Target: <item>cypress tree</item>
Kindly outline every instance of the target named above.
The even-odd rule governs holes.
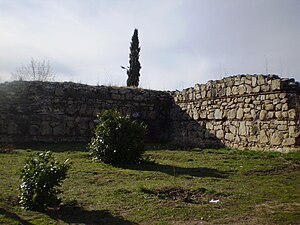
[[[128,79],[127,80],[127,84],[128,88],[129,86],[138,87],[139,85],[139,81],[141,65],[140,66],[139,57],[140,48],[139,46],[138,31],[139,30],[135,29],[132,37],[130,49],[129,60],[129,67],[127,70]]]

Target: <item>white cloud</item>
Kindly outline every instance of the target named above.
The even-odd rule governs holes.
[[[267,0],[263,1],[229,0],[225,1],[207,0],[156,0],[152,1],[120,0],[113,1],[105,0],[89,0],[85,1],[75,0],[46,0],[42,1],[34,0],[20,1],[1,0],[0,5],[0,73],[7,79],[12,71],[22,63],[28,62],[31,57],[40,60],[49,59],[57,74],[57,79],[94,84],[98,83],[103,84],[125,85],[127,77],[125,71],[121,70],[120,65],[128,65],[129,44],[134,28],[138,28],[141,47],[141,83],[145,88],[160,89],[173,89],[192,86],[196,83],[204,83],[211,79],[218,79],[226,74],[231,75],[242,73],[265,73],[265,58],[267,58],[270,73],[282,73],[300,80],[299,54],[300,50],[299,40],[300,36],[300,17],[298,13],[300,4],[298,0]]]

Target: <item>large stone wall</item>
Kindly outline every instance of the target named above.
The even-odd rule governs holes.
[[[278,150],[296,148],[300,146],[300,85],[292,79],[282,79],[277,76],[249,75],[241,75],[214,81],[210,81],[206,84],[197,84],[193,87],[180,91],[166,92],[149,90],[86,85],[67,82],[63,83],[53,82],[13,82],[0,84],[0,143],[43,141],[51,142],[70,141],[89,141],[92,136],[96,123],[96,114],[108,109],[115,109],[135,119],[145,122],[149,127],[148,137],[150,141],[168,141],[176,144],[201,147],[214,146],[224,146],[236,148],[241,148],[271,150]]]
[[[48,141],[46,142],[75,141],[89,141],[92,135],[97,121],[97,113],[101,113],[107,109],[115,109],[134,118],[145,122],[148,126],[148,137],[152,140],[165,140],[168,133],[169,110],[171,102],[171,96],[164,92],[136,89],[121,88],[100,86],[91,86],[67,82],[63,83],[53,82],[21,82],[4,83],[0,84],[0,142],[4,143],[15,142]]]
[[[286,148],[294,148],[300,145],[300,85],[292,79],[281,79],[277,76],[273,75],[266,76],[260,75],[248,76],[250,75],[239,75],[241,76],[228,77],[221,80],[214,81],[210,81],[206,84],[196,84],[194,88],[189,88],[182,91],[171,92],[175,103],[171,115],[171,123],[172,139],[178,143],[184,143],[199,146],[206,146],[211,145],[226,146],[236,148],[260,149],[269,150],[269,149],[278,150]]]

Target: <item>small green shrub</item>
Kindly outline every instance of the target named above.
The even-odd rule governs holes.
[[[95,137],[91,141],[88,146],[88,148],[91,152],[93,156],[97,159],[109,164],[135,164],[140,162],[142,155],[144,151],[144,142],[146,131],[146,126],[142,123],[135,121],[130,120],[129,116],[123,116],[118,112],[114,110],[108,110],[103,113],[102,117],[98,115],[100,121],[96,128],[95,133]]]
[[[57,187],[61,186],[62,181],[67,177],[67,172],[70,167],[70,164],[67,159],[63,164],[61,164],[55,160],[51,152],[49,151],[47,152],[38,154],[34,157],[28,158],[21,172],[21,177],[22,183],[20,187],[21,192],[20,199],[20,203],[23,208],[27,210],[43,211],[49,206],[57,206],[59,202],[57,195],[59,191]]]

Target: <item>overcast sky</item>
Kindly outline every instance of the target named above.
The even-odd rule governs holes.
[[[264,74],[269,73],[292,78],[300,81],[300,0],[0,0],[0,80],[4,81],[10,78],[10,73],[22,64],[27,64],[31,58],[38,60],[49,60],[58,81],[69,81],[85,83],[94,85],[98,84],[124,86],[127,78],[126,71],[121,69],[119,65],[128,66],[129,47],[134,28],[138,28],[141,50],[140,54],[141,70],[140,85],[145,88],[168,90],[180,89],[192,86],[196,83],[205,83],[209,80],[237,74]]]

